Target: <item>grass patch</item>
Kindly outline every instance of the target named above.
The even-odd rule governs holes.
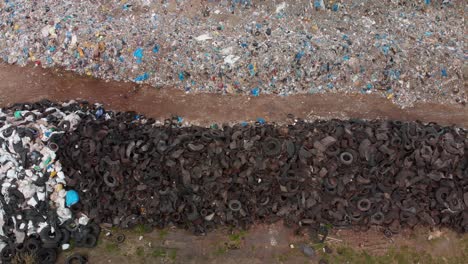
[[[242,231],[244,230],[237,232],[230,235],[228,236],[229,240],[226,244],[226,247],[229,249],[239,249],[241,246],[241,242],[244,237],[245,237],[246,233],[246,231]]]
[[[233,242],[239,242],[245,237],[246,233],[246,231],[242,230],[241,231],[234,233],[230,235],[229,236],[229,240]]]
[[[150,227],[146,225],[142,224],[138,224],[134,229],[134,232],[139,235],[142,235],[148,233],[152,231]]]
[[[325,247],[325,244],[323,243],[317,243],[309,245],[316,251],[318,252],[322,252],[324,247]]]
[[[72,238],[69,242],[70,246],[68,250],[67,248],[67,252],[70,252],[71,251],[75,248],[76,244],[75,240],[73,239]]]
[[[171,249],[169,252],[168,256],[170,260],[171,258],[172,262],[173,260],[174,262],[177,257],[177,250],[175,249]]]
[[[137,247],[135,253],[137,256],[142,257],[145,255],[144,248],[140,247]]]
[[[119,249],[119,248],[117,244],[113,243],[107,243],[105,246],[105,250],[109,253],[114,253],[120,250]]]
[[[174,261],[176,259],[177,255],[177,249],[176,249],[157,248],[151,252],[151,256],[155,258],[168,258],[172,261]]]
[[[464,253],[463,256],[468,257],[468,235],[464,235],[462,239],[459,241],[461,242],[459,242]]]
[[[228,240],[223,244],[221,245],[217,245],[215,251],[214,250],[214,255],[219,256],[224,254],[233,249],[239,249],[241,246],[242,239],[246,236],[246,231],[242,230],[241,231],[233,233],[228,236]],[[254,250],[254,247],[251,249]]]
[[[158,231],[158,236],[160,240],[165,240],[167,237],[169,233],[169,231],[165,229],[162,229]]]
[[[223,255],[227,253],[228,249],[226,245],[221,245],[223,246],[218,246],[215,251],[214,254],[215,256],[219,256]]]
[[[156,249],[152,251],[151,256],[157,258],[163,258],[167,256],[167,253],[165,249],[161,248],[156,248]]]
[[[11,263],[14,264],[36,264],[35,256],[33,254],[27,253],[23,253],[21,254],[16,254],[13,258]]]

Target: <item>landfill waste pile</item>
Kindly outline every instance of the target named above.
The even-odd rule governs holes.
[[[326,237],[328,226],[366,230],[371,226],[379,226],[387,237],[416,225],[447,227],[461,233],[468,232],[468,134],[464,128],[445,127],[432,123],[390,121],[338,120],[306,122],[299,120],[290,125],[247,123],[217,127],[182,126],[179,117],[159,122],[136,113],[107,111],[100,105],[74,101],[59,104],[44,100],[38,103],[13,105],[0,111],[0,178],[1,182],[2,260],[7,262],[22,252],[33,252],[44,263],[52,263],[59,249],[67,249],[70,239],[78,246],[93,247],[96,243],[101,226],[129,228],[139,224],[160,228],[175,226],[187,229],[197,234],[204,234],[218,227],[228,226],[245,229],[255,223],[271,223],[282,220],[290,228],[312,230]]]
[[[149,84],[158,88],[175,87],[188,92],[204,92],[253,95],[270,94],[286,95],[300,93],[356,93],[381,95],[404,107],[423,101],[466,105],[468,97],[463,81],[468,75],[468,68],[464,63],[464,12],[466,2],[461,0],[396,0],[374,1],[352,0],[343,1],[333,0],[268,1],[246,0],[222,0],[218,1],[174,0],[153,1],[143,0],[119,1],[47,1],[12,0],[0,2],[0,57],[4,62],[23,66],[29,63],[43,67],[59,67],[79,73],[109,80],[123,80]]]
[[[61,110],[44,104],[26,104],[15,110],[0,110],[0,181],[1,185],[0,206],[0,235],[1,263],[23,263],[24,257],[29,256],[34,257],[37,263],[55,263],[59,249],[68,250],[73,239],[75,246],[82,247],[95,247],[100,231],[99,225],[90,221],[87,216],[79,213],[73,214],[69,207],[79,201],[78,192],[68,187],[61,163],[57,158],[58,140],[65,131],[72,131],[79,122],[80,118],[71,105],[64,104],[60,106]]]

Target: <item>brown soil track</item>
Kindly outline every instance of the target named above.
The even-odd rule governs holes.
[[[261,117],[270,122],[285,122],[288,113],[300,118],[317,119],[341,118],[388,119],[410,121],[436,122],[445,125],[453,125],[468,128],[468,107],[460,105],[444,105],[429,103],[418,103],[414,107],[401,109],[389,100],[373,95],[347,94],[333,93],[283,96],[271,95],[263,95],[256,97],[199,93],[187,93],[175,88],[166,88],[160,89],[128,82],[104,81],[79,75],[61,70],[45,69],[30,66],[22,67],[0,64],[0,107],[19,102],[31,102],[45,98],[58,101],[67,101],[73,99],[83,99],[92,102],[103,103],[105,107],[115,110],[131,110],[158,119],[163,119],[173,115],[178,115],[190,123],[208,125],[212,123],[223,123],[251,121]]]

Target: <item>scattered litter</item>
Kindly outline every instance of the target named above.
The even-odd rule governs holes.
[[[135,79],[136,82],[141,82],[145,81],[149,78],[149,74],[148,73],[144,73],[144,74],[137,76]]]
[[[260,92],[260,90],[257,86],[256,88],[252,89],[251,94],[254,96],[259,96]]]
[[[201,35],[195,38],[197,41],[203,41],[212,39],[212,37],[208,34],[205,34]]]
[[[79,202],[79,197],[78,193],[74,190],[68,190],[66,193],[66,206],[69,207],[70,207],[75,204]]]

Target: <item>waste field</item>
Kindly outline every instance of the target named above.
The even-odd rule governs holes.
[[[284,96],[292,94],[341,93],[376,94],[404,107],[420,102],[431,102],[464,105],[468,99],[463,80],[468,76],[464,50],[464,0],[414,1],[392,0],[385,1],[339,0],[319,1],[270,1],[228,0],[214,1],[180,0],[149,1],[145,0],[119,1],[39,1],[17,0],[0,2],[0,59],[8,64],[22,65],[31,64],[41,67],[57,67],[100,79],[146,83],[158,88],[174,87],[187,92],[201,92],[250,95],[275,94]]]
[[[84,102],[55,103],[45,100],[37,103],[17,104],[1,110],[0,117],[0,141],[1,217],[2,261],[7,263],[20,254],[34,253],[41,263],[54,263],[57,253],[68,248],[72,240],[75,246],[94,247],[102,226],[127,228],[140,224],[156,227],[177,226],[200,235],[225,226],[246,229],[255,224],[281,221],[290,228],[311,230],[326,237],[328,226],[366,230],[371,226],[379,226],[386,236],[392,236],[404,228],[412,228],[417,225],[447,227],[464,234],[468,229],[468,132],[462,128],[393,120],[335,120],[307,122],[299,120],[289,126],[261,122],[207,127],[183,126],[178,117],[159,122],[133,112],[115,112]]]

